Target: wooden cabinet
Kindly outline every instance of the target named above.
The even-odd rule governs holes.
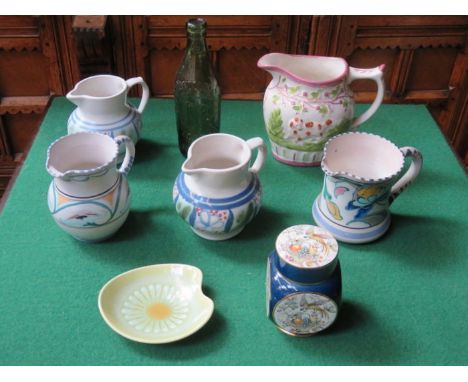
[[[207,37],[207,44],[210,51],[213,65],[225,99],[260,99],[268,82],[268,74],[257,68],[256,63],[261,56],[271,51],[281,51],[293,53],[303,53],[307,48],[307,38],[311,17],[265,16],[205,16],[208,24]],[[109,30],[105,40],[112,41],[112,49],[108,50],[108,56],[105,61],[113,64],[113,72],[126,78],[138,75],[144,76],[154,97],[172,97],[176,72],[183,57],[186,41],[185,23],[190,16],[133,16],[129,17],[113,16],[108,18]],[[83,57],[87,54],[82,50],[79,55]]]
[[[10,180],[23,160],[30,146],[45,113],[51,97],[56,94],[61,95],[79,78],[79,71],[69,31],[71,17],[29,16],[0,16],[0,197],[8,186]]]
[[[212,60],[225,99],[261,99],[269,78],[268,74],[257,68],[256,61],[265,53],[276,51],[294,54],[326,55],[344,57],[352,66],[370,67],[385,63],[386,103],[425,103],[462,161],[468,166],[468,118],[467,114],[468,92],[467,58],[468,16],[206,16],[208,23],[207,40]],[[80,78],[102,73],[113,73],[124,78],[143,76],[149,85],[153,97],[172,97],[175,74],[182,58],[185,46],[185,22],[189,16],[0,16],[0,196],[27,152],[52,96],[66,94]],[[353,85],[358,103],[373,100],[375,83],[360,81]],[[133,95],[137,95],[138,89],[132,89]]]
[[[467,115],[468,91],[468,16],[317,16],[312,18],[308,54],[338,56],[346,58],[350,65],[358,67],[375,66],[381,63],[386,63],[386,94],[383,102],[396,103],[422,103],[426,104],[464,165],[468,167],[468,120]],[[370,102],[373,98],[374,84],[361,81],[353,86],[357,102]]]

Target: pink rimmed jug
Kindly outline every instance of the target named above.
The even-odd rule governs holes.
[[[384,97],[383,65],[369,69],[350,68],[343,58],[270,53],[262,57],[258,62],[258,67],[268,71],[273,77],[265,92],[263,104],[264,119],[271,146],[273,157],[284,163],[297,166],[318,166],[323,156],[323,148],[327,140],[335,135],[355,129],[371,117],[378,109]],[[357,79],[371,79],[377,83],[377,94],[371,106],[360,117],[354,118],[354,99],[349,84]]]

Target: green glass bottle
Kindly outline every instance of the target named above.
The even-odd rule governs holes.
[[[176,119],[180,151],[185,157],[191,143],[198,138],[203,135],[219,132],[220,126],[220,89],[211,64],[205,39],[206,23],[205,19],[191,19],[186,23],[187,35],[187,45],[182,63],[176,75],[175,88],[175,105]]]

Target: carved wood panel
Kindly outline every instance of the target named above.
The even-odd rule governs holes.
[[[224,98],[251,99],[260,99],[268,82],[268,75],[256,67],[256,63],[261,56],[271,51],[282,51],[294,53],[304,52],[307,47],[308,25],[309,17],[267,16],[206,16],[207,24],[207,44],[210,51],[212,61]],[[130,43],[130,49],[122,49],[122,54],[116,58],[117,72],[125,73],[126,77],[138,75],[143,75],[148,81],[153,97],[172,97],[176,72],[181,62],[184,52],[186,41],[185,22],[193,16],[135,16],[123,19],[113,18],[114,24],[118,25],[115,36],[115,48],[127,47]]]
[[[63,95],[76,81],[79,77],[79,69],[73,47],[74,42],[71,33],[71,17],[35,16],[0,16],[0,197],[6,188],[9,180],[21,164],[30,146],[49,103],[51,97],[56,94]]]
[[[311,33],[308,54],[340,56],[356,67],[370,67],[385,63],[386,67],[385,79],[386,83],[386,91],[384,102],[401,103],[425,103],[462,160],[468,165],[467,142],[468,122],[466,108],[468,33],[468,16],[314,16],[311,25]],[[357,102],[369,102],[373,100],[376,86],[370,81],[361,81],[352,84]]]

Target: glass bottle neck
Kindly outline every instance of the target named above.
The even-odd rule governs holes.
[[[207,52],[207,48],[205,39],[205,35],[204,30],[203,32],[197,33],[187,33],[187,50],[188,50],[194,53],[205,53]]]

